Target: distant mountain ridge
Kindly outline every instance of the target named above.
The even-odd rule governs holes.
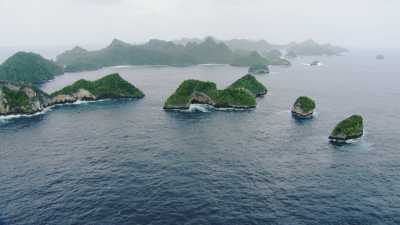
[[[153,39],[144,44],[137,45],[127,43],[117,39],[113,40],[110,45],[102,49],[94,51],[88,51],[80,47],[76,47],[57,56],[56,62],[65,66],[65,71],[73,72],[85,70],[95,70],[104,67],[122,65],[159,65],[182,66],[213,63],[218,64],[233,64],[243,66],[250,66],[250,59],[254,57],[254,51],[232,51],[225,43],[217,41],[213,37],[209,37],[200,42],[190,41],[182,44],[162,40]],[[270,60],[267,58],[260,56],[259,57],[264,64],[279,64],[279,59]],[[287,61],[280,63],[287,66]]]
[[[294,53],[299,56],[304,56],[327,55],[339,55],[343,53],[348,51],[347,49],[327,43],[328,44],[320,44],[315,41],[311,39],[299,43],[293,42],[288,44],[280,45],[271,43],[265,40],[234,39],[229,40],[217,40],[217,42],[221,42],[225,43],[228,47],[234,51],[257,51],[263,56],[267,56],[269,51],[279,50],[283,52],[290,52]],[[200,42],[204,39],[197,38],[184,38],[175,41],[175,43]]]

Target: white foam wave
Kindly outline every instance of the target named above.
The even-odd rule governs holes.
[[[191,104],[189,107],[188,112],[209,112],[213,110],[215,108],[213,107],[208,105],[200,104]]]
[[[12,115],[0,116],[0,122],[6,122],[13,119],[23,118],[27,118],[34,117],[45,114],[50,111],[51,111],[54,106],[51,106],[46,108],[40,112],[39,112],[32,114],[18,114]]]
[[[0,116],[0,122],[6,122],[13,119],[24,118],[28,118],[37,116],[45,114],[50,111],[55,107],[59,107],[67,105],[81,105],[99,102],[109,101],[113,99],[102,99],[100,100],[92,101],[88,101],[80,100],[70,103],[66,103],[54,105],[47,107],[43,110],[40,112],[39,112],[32,114],[16,114],[12,115]]]

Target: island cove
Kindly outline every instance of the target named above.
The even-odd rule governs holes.
[[[164,110],[188,110],[192,104],[198,104],[212,107],[218,109],[224,108],[233,109],[252,109],[256,107],[256,97],[265,95],[267,91],[266,87],[255,79],[253,76],[248,74],[235,82],[227,88],[223,90],[218,90],[216,84],[210,81],[188,80],[183,81],[173,94],[168,98],[164,105]]]
[[[144,98],[144,93],[133,85],[121,78],[119,74],[111,74],[95,81],[79,80],[72,84],[62,89],[51,94],[47,94],[38,88],[32,85],[7,82],[0,82],[0,116],[21,114],[22,115],[30,115],[42,112],[44,110],[49,107],[56,105],[81,101],[93,101],[105,99],[129,99]]]

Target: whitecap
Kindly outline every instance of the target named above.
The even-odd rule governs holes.
[[[188,112],[209,112],[213,110],[215,108],[211,106],[210,105],[200,104],[191,104],[189,107]]]
[[[33,114],[18,114],[10,115],[0,116],[0,122],[6,122],[13,119],[24,118],[37,117],[35,116],[43,115],[50,111],[51,111],[54,106],[50,106],[52,107],[48,107],[41,111]]]

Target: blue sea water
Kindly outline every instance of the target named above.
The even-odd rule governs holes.
[[[256,76],[270,89],[268,95],[258,100],[258,106],[255,110],[238,112],[220,111],[196,113],[166,112],[162,110],[163,103],[183,79],[191,78],[214,81],[222,89],[244,74],[247,69],[222,65],[194,66],[185,68],[163,67],[114,67],[92,72],[65,74],[43,85],[44,90],[51,92],[82,78],[95,79],[115,71],[147,93],[145,99],[128,101],[110,101],[57,107],[44,114],[33,117],[0,120],[0,225],[83,224],[87,225],[136,224],[205,224],[360,225],[400,224],[400,98],[398,53],[385,53],[386,59],[382,61],[375,60],[376,53],[356,51],[342,57],[315,57],[294,59],[291,67],[271,67],[272,74]],[[363,114],[365,121],[365,135],[358,143],[342,146],[331,145],[327,138],[336,123],[354,113]],[[289,109],[299,95],[309,95],[317,101],[317,115],[312,121],[297,121],[290,116]],[[314,60],[322,61],[323,66],[311,67],[304,65]]]

